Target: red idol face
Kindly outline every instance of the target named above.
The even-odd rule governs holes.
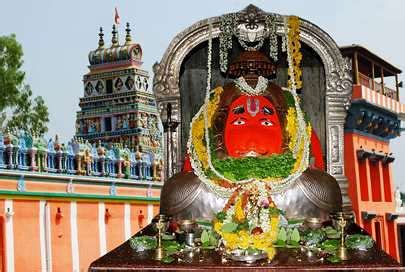
[[[247,96],[243,95],[233,101],[230,106],[224,132],[224,139],[227,152],[231,157],[250,157],[267,156],[276,153],[282,153],[282,131],[279,119],[272,103],[266,98],[262,96]]]

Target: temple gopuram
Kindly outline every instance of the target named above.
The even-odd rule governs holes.
[[[160,124],[155,99],[148,82],[149,78],[148,72],[142,69],[142,49],[140,45],[132,41],[129,24],[127,24],[125,40],[125,44],[119,45],[117,29],[113,26],[111,46],[105,48],[102,29],[100,29],[99,40],[99,45],[97,49],[89,53],[89,72],[83,76],[84,90],[84,97],[80,98],[79,105],[81,109],[77,114],[76,129],[76,137],[87,140],[91,143],[118,143],[132,149],[160,155],[162,151],[161,142],[162,134],[159,128]]]
[[[81,110],[77,115],[77,133],[69,142],[63,143],[58,137],[47,139],[41,136],[27,134],[22,131],[15,134],[8,133],[0,134],[0,234],[0,271],[85,271],[93,260],[113,249],[149,224],[159,212],[160,191],[162,186],[163,168],[161,140],[162,135],[154,96],[148,88],[148,73],[142,69],[142,50],[140,45],[132,42],[128,24],[124,44],[119,45],[117,29],[114,24],[111,47],[104,46],[103,33],[100,32],[99,48],[89,53],[90,72],[84,76],[84,97],[80,99]]]

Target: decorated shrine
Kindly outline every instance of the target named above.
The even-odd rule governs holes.
[[[349,180],[344,171],[353,165],[347,165],[345,143],[350,141],[349,130],[354,126],[364,125],[366,131],[388,139],[399,135],[398,115],[383,115],[377,120],[364,109],[368,105],[356,100],[353,83],[352,65],[358,65],[342,55],[351,54],[338,47],[328,34],[312,23],[296,16],[268,13],[250,4],[242,11],[202,20],[183,31],[174,38],[160,62],[154,65],[154,91],[162,119],[167,121],[165,144],[166,176],[160,199],[160,213],[151,224],[119,247],[92,263],[90,271],[143,269],[198,270],[217,269],[221,270],[298,269],[308,268],[318,270],[328,269],[399,268],[395,245],[393,251],[374,241],[375,237],[362,223],[359,227],[357,199],[352,200],[357,180]],[[389,180],[384,187],[386,195],[393,194],[392,186]],[[359,84],[359,71],[355,70],[355,84]],[[405,109],[400,103],[395,109],[401,112]],[[383,156],[387,163],[391,155],[387,153]],[[373,77],[384,76],[373,71]],[[382,83],[382,93],[387,94]],[[359,119],[357,111],[365,118]]]

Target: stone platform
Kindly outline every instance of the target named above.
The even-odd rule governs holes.
[[[158,270],[169,271],[205,271],[209,270],[222,271],[271,271],[276,270],[280,271],[309,270],[317,271],[328,270],[385,270],[396,271],[405,269],[389,255],[375,246],[367,251],[348,251],[352,259],[337,264],[333,264],[316,257],[309,257],[299,249],[279,249],[275,257],[270,263],[266,261],[259,261],[253,264],[247,264],[230,260],[228,259],[224,262],[221,255],[214,250],[202,250],[192,256],[184,253],[171,264],[164,264],[159,261],[153,260],[154,251],[136,252],[131,248],[127,240],[125,243],[93,262],[88,271],[121,271]],[[365,232],[356,225],[352,225],[347,233],[362,233]],[[153,234],[150,224],[143,232],[135,235]]]

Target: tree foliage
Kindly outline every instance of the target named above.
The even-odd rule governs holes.
[[[23,52],[22,47],[18,42],[14,34],[7,36],[0,36],[0,125],[3,132],[6,130],[15,133],[22,129],[33,135],[41,135],[47,132],[47,124],[49,121],[49,115],[47,106],[41,96],[33,97],[31,89],[29,85],[24,83],[25,74],[21,69],[23,62]]]

